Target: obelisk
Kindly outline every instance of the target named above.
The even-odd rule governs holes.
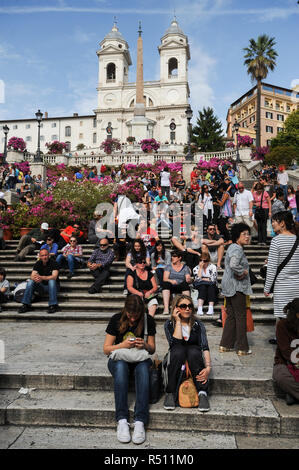
[[[136,84],[136,94],[135,107],[134,116],[145,116],[144,92],[143,77],[143,43],[141,26],[141,22],[139,22],[139,31],[138,29],[139,36],[137,42],[137,61]]]
[[[136,83],[136,94],[135,103],[134,114],[133,118],[131,122],[131,135],[135,138],[137,142],[147,138],[148,136],[148,127],[149,121],[145,115],[144,87],[143,76],[143,43],[142,36],[141,23],[139,23],[139,29],[138,31],[139,35],[137,43],[137,60]]]

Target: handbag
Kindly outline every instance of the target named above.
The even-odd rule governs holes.
[[[249,274],[251,286],[257,283],[258,282],[258,278],[256,276],[253,272],[251,268],[249,268]]]
[[[261,221],[265,219],[265,209],[262,208],[262,204],[264,191],[262,193],[261,199],[260,206],[255,209],[255,218],[257,221]]]
[[[199,403],[199,399],[197,390],[192,378],[190,369],[187,360],[185,364],[186,375],[186,379],[180,384],[179,389],[178,398],[179,406],[185,408],[191,408],[198,407]]]
[[[250,306],[250,297],[246,295],[246,331],[249,332],[253,332],[254,330],[254,323],[252,313]],[[226,299],[224,299],[224,304],[221,308],[221,313],[222,325],[224,329],[224,327],[227,317],[226,303]]]
[[[122,360],[131,363],[144,361],[150,358],[149,352],[144,349],[138,349],[134,347],[129,349],[125,348],[116,349],[110,353],[109,358],[115,361]],[[144,313],[144,340],[147,341],[148,334],[147,321],[147,315],[148,314]]]
[[[293,376],[296,382],[299,383],[299,369],[297,368],[292,364],[288,364],[287,366],[289,371]]]
[[[163,389],[162,374],[162,361],[159,361],[158,358],[154,358],[156,359],[152,360],[152,365],[149,370],[150,374],[149,376],[150,386],[149,403],[152,404],[157,403],[159,400]]]
[[[269,292],[273,294],[275,282],[278,276],[281,271],[291,259],[298,246],[299,241],[299,237],[297,237],[295,242],[290,252],[283,262],[281,263],[277,269],[277,270],[276,274]]]

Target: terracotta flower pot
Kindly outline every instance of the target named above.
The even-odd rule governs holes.
[[[7,241],[8,240],[12,240],[13,236],[12,238],[12,230],[8,228],[9,229],[3,229],[3,239]]]
[[[20,229],[20,236],[22,237],[23,235],[27,235],[32,229],[33,228],[23,227],[21,228]]]

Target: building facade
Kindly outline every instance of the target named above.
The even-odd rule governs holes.
[[[136,84],[128,81],[129,71],[132,61],[128,44],[115,23],[112,29],[101,42],[97,53],[99,66],[98,70],[97,107],[90,115],[81,116],[77,114],[64,117],[50,117],[45,111],[40,131],[41,140],[40,144],[42,152],[47,152],[46,143],[58,140],[67,143],[70,151],[75,151],[79,144],[84,144],[87,149],[98,149],[103,141],[107,138],[117,138],[124,144],[129,136],[133,137],[131,122],[134,114],[136,95]],[[187,37],[180,28],[175,18],[162,38],[158,50],[160,57],[160,80],[143,82],[145,112],[148,123],[144,138],[153,138],[162,143],[175,143],[180,146],[184,145],[188,140],[186,111],[190,94],[188,79],[188,62],[190,58],[190,51]],[[26,141],[28,152],[35,152],[37,148],[37,121],[33,118],[29,119],[0,121],[0,132],[6,123],[10,129],[8,139],[13,136],[20,137]]]
[[[293,90],[264,83],[262,83],[261,96],[261,146],[270,145],[271,140],[278,135],[276,134],[283,129],[284,123],[289,114],[299,108],[299,93]],[[233,134],[233,126],[236,119],[240,126],[238,133],[241,135],[248,135],[253,138],[255,143],[256,136],[255,127],[256,123],[257,101],[257,86],[255,86],[233,103],[231,104],[227,114],[227,138],[236,140],[236,138]]]

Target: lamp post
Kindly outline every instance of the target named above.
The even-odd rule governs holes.
[[[242,162],[241,161],[239,153],[238,133],[240,126],[240,125],[237,121],[237,119],[235,119],[235,122],[233,126],[233,132],[235,132],[236,136],[236,165],[237,165]]]
[[[255,142],[255,146],[257,146],[257,134],[258,128],[257,124],[254,125],[255,137],[256,135]]]
[[[188,133],[188,151],[186,155],[186,160],[191,161],[193,161],[194,158],[192,153],[191,150],[191,126],[190,122],[192,118],[193,114],[193,112],[190,106],[191,105],[189,105],[185,112],[187,118],[188,124],[188,129],[187,127]]]
[[[6,124],[4,127],[3,125],[4,136],[5,134],[4,147],[3,164],[7,163],[6,162],[7,156],[7,138],[9,130],[8,126]]]
[[[43,115],[43,114],[39,109],[37,113],[35,113],[35,114],[38,124],[38,146],[35,158],[34,159],[35,162],[41,162],[42,160],[41,154],[40,151],[40,127]]]

